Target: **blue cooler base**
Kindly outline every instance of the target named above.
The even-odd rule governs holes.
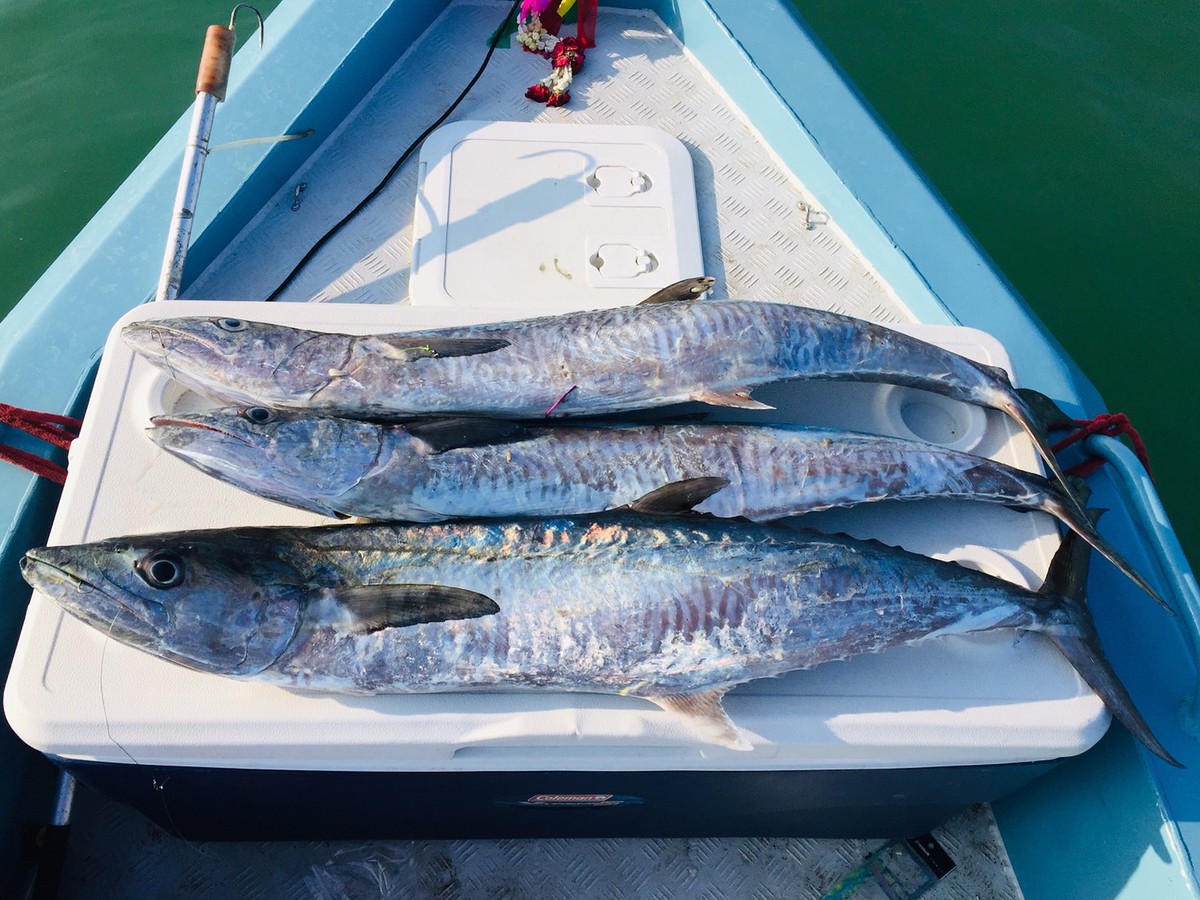
[[[972,803],[990,801],[1012,792],[1054,767],[1055,761],[981,766],[881,770],[672,772],[317,772],[145,766],[58,760],[76,779],[117,801],[131,805],[169,833],[194,841],[422,839],[541,837],[721,837],[904,838],[926,833]]]

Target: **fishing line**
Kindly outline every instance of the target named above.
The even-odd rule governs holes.
[[[99,691],[102,710],[105,720],[106,731],[109,738],[135,765],[141,765],[113,735],[108,714],[104,688],[104,673],[107,648],[111,640],[111,633],[118,618],[124,610],[119,608],[111,621],[105,636],[105,640],[102,647],[99,670]]]
[[[99,689],[101,706],[105,721],[105,726],[108,737],[130,760],[137,767],[143,765],[113,736],[104,691],[104,673],[107,648],[111,640],[111,634],[117,620],[125,610],[119,608],[111,621],[102,646],[99,670]],[[184,843],[201,856],[209,856],[206,852],[182,835],[167,804],[165,794],[165,781],[151,779],[151,786],[159,796],[165,814],[172,828]]]
[[[209,857],[211,854],[183,835],[168,806],[165,791],[169,777],[160,781],[157,777],[151,779],[151,787],[158,794],[161,801],[163,810],[176,837],[196,853],[204,857]]]
[[[419,145],[453,113],[481,77],[518,8],[520,0],[514,0],[501,24],[490,38],[487,52],[479,68],[464,89],[445,111],[412,142],[373,190],[347,214],[333,226],[312,246],[278,287],[267,298],[268,302],[276,300],[282,292],[290,286],[301,271],[332,237],[378,196]]]

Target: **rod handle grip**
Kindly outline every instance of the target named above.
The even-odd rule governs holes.
[[[207,30],[199,67],[196,86],[196,94],[203,92],[211,94],[221,101],[225,99],[232,55],[235,43],[235,34],[232,29],[219,25],[210,25]]]

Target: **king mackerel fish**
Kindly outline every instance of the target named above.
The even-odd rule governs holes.
[[[248,528],[141,536],[30,550],[21,564],[25,580],[79,619],[144,652],[205,672],[265,681],[288,688],[354,694],[522,689],[612,694],[651,701],[683,719],[696,736],[734,749],[750,749],[751,741],[726,715],[720,699],[734,685],[938,636],[1013,627],[1042,633],[1054,643],[1118,718],[1154,752],[1171,762],[1105,660],[1081,593],[1089,547],[1069,534],[1037,593],[960,566],[877,544],[737,521],[620,515],[575,519],[482,521],[435,525],[340,525],[309,528]]]
[[[147,433],[155,443],[207,473],[260,496],[327,515],[389,521],[430,522],[456,518],[588,514],[625,507],[647,512],[696,512],[764,521],[831,508],[891,500],[954,498],[1050,513],[1082,536],[1153,597],[1157,593],[1046,478],[988,459],[917,441],[822,428],[720,424],[662,424],[595,427],[530,426],[493,419],[445,419],[403,424],[385,424],[254,407],[157,417]]]
[[[692,279],[667,288],[637,306],[565,314],[503,323],[383,335],[326,333],[229,317],[167,318],[131,323],[121,333],[128,346],[194,390],[224,404],[305,410],[360,419],[391,420],[430,415],[465,414],[535,419],[550,415],[605,415],[690,401],[753,409],[769,409],[750,397],[752,387],[787,379],[880,382],[919,388],[1006,413],[1029,432],[1048,468],[1065,487],[1065,479],[1048,445],[1038,410],[1012,386],[1006,373],[875,323],[831,312],[782,303],[695,299],[713,280]]]

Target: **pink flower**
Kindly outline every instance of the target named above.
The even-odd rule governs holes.
[[[520,11],[522,20],[526,19],[535,14],[540,16],[550,5],[551,0],[522,0]]]

